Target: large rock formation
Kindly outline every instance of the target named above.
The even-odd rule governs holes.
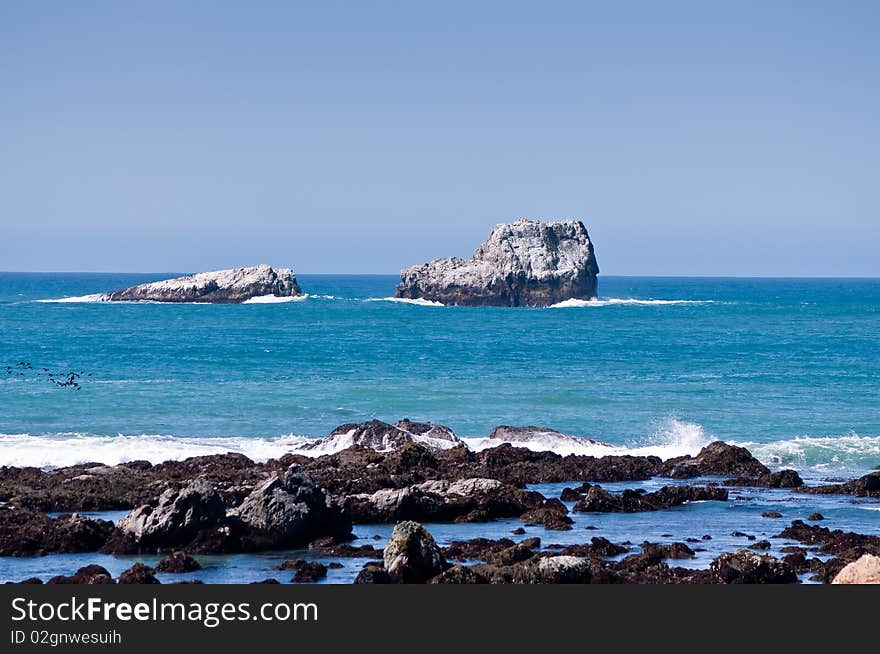
[[[401,281],[396,290],[396,297],[440,302],[444,304],[504,306],[546,306],[570,299],[590,300],[596,296],[598,266],[587,230],[580,221],[545,222],[521,219],[511,224],[498,224],[470,259],[464,260],[456,257],[437,260],[405,269],[401,274]]]
[[[283,298],[301,296],[302,292],[291,269],[287,268],[273,268],[267,265],[208,272],[134,286],[110,293],[103,298],[108,301],[202,302],[203,303],[241,303],[255,298],[272,297]]]

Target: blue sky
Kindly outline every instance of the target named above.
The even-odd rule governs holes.
[[[880,235],[880,2],[438,2],[434,3],[20,2],[0,3],[0,270],[188,271],[265,262],[307,272],[394,273],[409,264],[448,255],[469,256],[495,223],[521,218],[582,217],[593,238],[605,274],[877,276]]]

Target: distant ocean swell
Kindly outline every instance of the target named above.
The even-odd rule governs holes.
[[[257,461],[280,457],[289,452],[315,457],[343,450],[351,444],[343,437],[317,439],[294,435],[263,438],[241,437],[186,437],[152,434],[128,435],[99,435],[82,433],[40,434],[0,434],[0,463],[11,466],[57,467],[92,462],[112,465],[134,460],[147,460],[153,463],[174,459],[229,452],[241,453]],[[823,437],[801,437],[769,443],[730,442],[746,447],[765,464],[774,468],[787,467],[824,473],[869,470],[880,462],[880,437],[851,434]],[[552,451],[562,455],[574,454],[595,456],[616,455],[657,456],[664,459],[696,453],[715,438],[705,432],[700,425],[671,418],[654,433],[641,442],[620,446],[550,432],[536,435],[527,441],[516,441],[513,445],[537,451]],[[476,451],[500,445],[505,441],[484,437],[461,437],[465,444]]]

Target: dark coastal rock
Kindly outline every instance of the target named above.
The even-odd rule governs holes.
[[[258,297],[268,296],[283,297],[293,297],[303,295],[292,270],[288,268],[275,269],[265,264],[252,267],[223,270],[203,273],[134,286],[110,293],[104,299],[111,301],[195,302],[212,303],[239,303]]]
[[[364,565],[356,577],[353,583],[358,584],[389,584],[393,582],[381,563],[375,563],[371,562]]]
[[[826,563],[826,572],[829,576],[824,579],[828,583],[836,572],[846,564],[855,560],[866,554],[880,556],[880,536],[859,534],[840,530],[833,530],[817,525],[809,525],[798,519],[774,538],[780,538],[794,540],[809,545],[817,545],[819,554],[833,555],[835,558]]]
[[[296,571],[291,581],[297,583],[313,583],[327,576],[328,567],[321,563],[316,561],[307,561],[300,559],[291,561],[287,561],[280,565],[275,567],[275,569],[292,570]]]
[[[120,574],[118,581],[119,584],[160,584],[159,580],[155,577],[153,568],[149,567],[142,563],[135,563],[132,567]]]
[[[626,553],[630,551],[629,547],[613,543],[605,538],[601,537],[592,537],[590,544],[580,544],[568,546],[561,550],[561,554],[576,556],[586,558],[602,558],[611,557]]]
[[[599,270],[587,231],[581,221],[544,222],[518,219],[515,223],[497,225],[469,261],[454,257],[412,267],[403,271],[395,294],[398,298],[421,299],[451,305],[546,306],[570,299],[593,299],[596,295],[596,281]]]
[[[770,488],[798,488],[803,486],[804,482],[798,473],[793,470],[788,469],[767,473],[756,478],[746,477],[741,477],[725,480],[724,484],[728,486],[740,486]]]
[[[175,551],[159,561],[155,568],[155,572],[168,573],[187,573],[201,569],[201,565],[193,558],[183,551]]]
[[[493,554],[515,546],[515,542],[507,538],[503,538],[495,540],[483,538],[475,538],[464,541],[453,541],[447,547],[442,548],[441,553],[446,560],[452,560],[462,562],[470,560],[476,560],[487,561]]]
[[[412,521],[403,521],[396,525],[383,553],[384,567],[391,580],[398,583],[422,583],[439,574],[448,566],[433,538],[419,523]]]
[[[687,502],[704,501],[727,501],[729,495],[725,489],[709,486],[704,487],[682,486],[666,486],[652,493],[646,493],[642,490],[625,490],[620,493],[611,493],[598,486],[590,486],[582,499],[575,504],[574,510],[580,512],[634,512],[655,511],[678,506]]]
[[[807,519],[811,521],[821,521],[825,519],[823,515],[821,513],[815,512],[809,515]]]
[[[154,494],[149,488],[153,477],[127,465],[108,466],[94,462],[47,471],[32,467],[17,468],[0,466],[0,499],[9,500],[22,507],[46,512],[65,511],[95,511],[129,509],[149,501]]]
[[[797,575],[786,563],[768,555],[763,555],[747,550],[739,550],[735,552],[723,554],[714,560],[710,567],[711,572],[724,584],[780,584],[797,583]]]
[[[569,512],[567,507],[558,499],[552,498],[545,501],[541,507],[531,509],[520,516],[521,521],[528,524],[538,524],[542,525],[547,529],[561,531],[572,529],[573,520],[567,515]]]
[[[172,548],[185,546],[191,543],[201,531],[219,526],[226,518],[226,506],[221,496],[205,477],[200,477],[177,492],[170,488],[162,493],[156,506],[146,505],[134,510],[119,523],[119,529],[136,547],[137,551],[154,551],[160,548]]]
[[[874,472],[860,478],[840,484],[834,484],[799,488],[798,492],[817,495],[832,494],[852,495],[858,497],[865,497],[880,498],[880,472]]]
[[[784,517],[781,512],[775,511],[767,511],[762,513],[762,518],[776,519]]]
[[[454,565],[428,581],[432,584],[485,584],[489,583],[488,579],[479,573],[471,566]]]
[[[0,512],[0,556],[29,556],[56,553],[94,552],[101,548],[111,537],[116,529],[112,522],[87,518],[76,514],[67,514],[51,519],[43,513],[17,507],[1,507]]]
[[[229,512],[230,517],[242,523],[247,530],[242,537],[243,549],[251,550],[301,546],[321,536],[331,536],[342,539],[349,538],[351,533],[351,521],[344,512],[333,506],[328,506],[323,492],[303,470],[300,466],[293,465],[281,475],[275,475],[259,486],[237,507]]]
[[[103,567],[95,564],[80,568],[72,576],[54,576],[46,584],[71,584],[94,585],[106,585],[115,583],[111,574]]]
[[[729,476],[757,478],[770,474],[770,471],[745,448],[728,444],[721,441],[715,441],[706,446],[694,457],[687,456],[670,459],[663,463],[661,475],[676,478],[690,478],[704,476]]]
[[[379,490],[371,494],[349,495],[342,501],[355,523],[377,523],[410,520],[441,522],[455,521],[482,522],[492,519],[518,516],[530,509],[539,507],[544,499],[539,493],[522,490],[493,479],[471,478],[451,482],[444,480],[431,480],[403,488]]]

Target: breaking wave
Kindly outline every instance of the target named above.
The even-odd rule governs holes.
[[[373,302],[392,302],[416,305],[421,306],[429,306],[440,307],[445,306],[444,304],[439,302],[426,300],[419,298],[414,299],[391,297],[384,297],[380,298],[368,298],[364,301]]]
[[[234,436],[224,437],[181,437],[161,434],[119,435],[99,435],[84,433],[65,433],[45,435],[19,434],[0,434],[0,464],[12,466],[59,467],[89,462],[97,462],[113,465],[134,460],[147,460],[152,463],[227,452],[241,453],[256,461],[263,461],[290,453],[316,457],[341,451],[355,444],[352,434],[343,434],[319,439],[291,434],[264,438]],[[484,437],[461,437],[461,442],[475,452],[507,443],[535,451],[552,451],[564,456],[572,454],[600,457],[610,455],[654,456],[664,459],[696,454],[715,438],[696,423],[669,417],[645,440],[627,445],[617,445],[548,430],[538,430],[512,440]],[[727,441],[747,448],[761,461],[772,468],[787,467],[818,472],[839,471],[862,471],[874,468],[880,461],[880,436],[849,435],[835,437],[805,437],[768,443]],[[436,449],[454,446],[455,441],[416,437],[415,441]]]
[[[99,293],[95,294],[90,294],[86,295],[47,299],[39,299],[33,301],[40,303],[87,303],[104,302],[108,301],[109,297],[107,294]]]
[[[812,437],[798,437],[793,439],[762,443],[745,441],[732,443],[747,448],[760,460],[767,465],[777,467],[791,467],[796,469],[833,470],[860,470],[877,466],[880,461],[880,436],[861,436],[853,432],[842,436]]]
[[[716,302],[712,300],[694,300],[674,299],[670,300],[658,299],[632,299],[612,298],[602,299],[596,298],[591,300],[573,299],[566,300],[552,305],[548,308],[569,308],[592,307],[599,307],[619,305],[653,306],[662,305],[689,305],[710,304]]]
[[[309,296],[308,294],[304,294],[296,296],[277,296],[269,294],[269,295],[256,296],[246,300],[241,304],[270,304],[294,302],[306,300]]]

